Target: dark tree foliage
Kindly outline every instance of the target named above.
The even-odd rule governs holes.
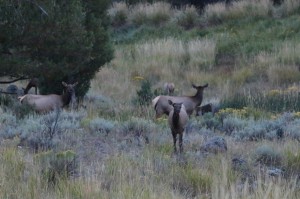
[[[62,91],[61,81],[65,81],[71,83],[78,81],[77,96],[82,96],[87,92],[90,85],[90,81],[101,66],[112,59],[113,50],[109,40],[108,30],[108,19],[105,13],[110,0],[8,0],[0,0],[0,76],[27,77],[38,77],[40,82],[40,93],[56,93],[60,94]]]

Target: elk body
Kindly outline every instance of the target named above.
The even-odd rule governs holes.
[[[38,85],[39,83],[38,78],[32,78],[29,82],[24,90],[24,94],[28,94],[28,92],[33,86],[35,89],[35,93],[37,96],[37,91]]]
[[[172,107],[169,103],[168,100],[170,100],[174,103],[182,103],[185,107],[186,111],[189,116],[192,114],[196,107],[200,105],[202,103],[203,97],[203,93],[204,89],[209,85],[207,84],[206,84],[202,86],[195,86],[194,84],[191,86],[197,90],[196,94],[193,96],[172,96],[162,95],[158,96],[152,100],[152,105],[153,105],[156,112],[156,118],[160,117],[164,114],[169,115],[170,111],[171,111]]]
[[[45,95],[41,95],[27,94],[18,98],[22,104],[25,103],[29,105],[33,106],[34,110],[41,113],[50,111],[54,110],[58,108],[62,108],[70,103],[72,96],[74,92],[74,88],[77,84],[78,83],[72,84],[66,84],[65,82],[61,82],[64,87],[64,93],[61,95],[53,94]]]
[[[182,145],[183,137],[183,133],[189,117],[186,111],[185,107],[183,103],[174,103],[170,100],[168,100],[169,105],[173,108],[172,109],[168,117],[168,120],[169,126],[171,130],[173,138],[174,152],[177,153],[176,140],[177,142],[177,133],[179,136],[179,149],[181,154],[183,151],[183,143]]]

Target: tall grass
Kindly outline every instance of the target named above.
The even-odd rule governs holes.
[[[172,13],[171,5],[167,3],[163,2],[156,2],[152,4],[147,4],[143,3],[137,4],[132,8],[130,14],[128,18],[130,22],[136,25],[148,24],[153,25],[162,25],[162,24],[167,22],[171,17]]]
[[[218,23],[226,21],[226,20],[243,18],[248,17],[264,17],[269,16],[272,10],[272,1],[270,0],[243,0],[241,1],[234,1],[233,0],[232,5],[228,6],[224,3],[220,3],[209,5],[205,8],[204,15],[205,20],[211,23]]]
[[[146,149],[138,156],[134,156],[124,153],[112,156],[103,162],[96,161],[92,164],[95,170],[89,172],[85,171],[86,175],[69,180],[62,179],[54,186],[50,187],[43,181],[42,174],[39,172],[38,165],[27,159],[15,149],[9,148],[2,150],[1,161],[0,174],[2,174],[1,193],[2,198],[80,198],[147,198],[151,199],[158,198],[221,198],[260,198],[264,197],[279,198],[297,198],[298,194],[294,179],[288,181],[284,179],[274,180],[268,176],[258,175],[256,183],[245,181],[245,183],[238,183],[239,176],[231,170],[231,165],[227,158],[219,156],[206,159],[199,165],[193,163],[192,159],[181,160],[173,158],[166,154],[156,153],[150,148]],[[188,161],[181,165],[180,161]],[[87,169],[83,167],[80,169]],[[10,174],[9,176],[3,174]]]
[[[118,49],[116,49],[115,58],[112,62],[102,69],[102,70],[92,82],[92,89],[98,91],[115,99],[121,100],[128,103],[132,99],[143,80],[150,80],[153,89],[162,87],[164,83],[169,81],[174,82],[177,88],[181,91],[180,87],[187,86],[191,89],[190,82],[194,82],[197,84],[203,84],[205,78],[201,78],[206,70],[212,70],[215,63],[216,49],[216,41],[209,39],[199,39],[187,41],[173,38],[163,38],[165,39],[160,39],[141,42]],[[191,73],[196,74],[196,77],[191,77]],[[178,81],[178,79],[186,79],[186,81]]]
[[[300,61],[300,59],[298,55],[299,49],[300,51],[300,46],[298,42],[288,41],[289,42],[284,42],[279,46],[275,49],[275,51],[277,54],[277,56],[276,57],[278,61],[283,64],[288,64],[292,65],[295,64],[299,65]]]
[[[267,111],[272,112],[278,113],[286,111],[296,111],[296,112],[300,111],[300,105],[299,100],[298,89],[292,90],[286,89],[288,90],[272,90],[268,92],[266,91],[261,91],[257,90],[253,91],[247,91],[240,93],[238,92],[228,97],[224,97],[221,103],[223,108],[229,107],[240,108],[247,107],[251,107]]]
[[[300,6],[300,2],[296,0],[284,0],[283,4],[282,7],[283,5],[285,15],[293,14],[294,12],[299,11]]]

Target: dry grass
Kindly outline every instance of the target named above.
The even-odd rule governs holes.
[[[174,17],[177,24],[185,28],[186,29],[190,29],[195,27],[199,24],[200,20],[200,16],[197,9],[193,6],[191,5],[189,5],[182,8],[182,9],[175,12]]]
[[[129,21],[134,24],[138,25],[145,24],[153,24],[157,25],[158,24],[162,24],[166,22],[170,19],[172,15],[172,11],[171,6],[169,3],[161,2],[156,2],[152,4],[148,4],[142,3],[136,5],[132,8],[130,9],[130,13],[128,17]]]
[[[284,11],[286,15],[291,14],[292,14],[296,11],[299,10],[300,6],[300,1],[296,0],[284,0],[283,5],[282,5],[284,9]]]
[[[291,84],[291,83],[299,81],[300,77],[300,73],[298,67],[294,65],[274,65],[270,67],[269,67],[267,72],[269,81],[274,85],[284,85]]]
[[[277,148],[281,151],[289,150],[294,151],[299,151],[299,145],[294,140],[287,140],[284,142],[272,142],[266,141],[255,143],[239,143],[228,139],[228,147],[229,151],[225,154],[213,155],[205,158],[195,159],[192,150],[183,157],[177,157],[171,156],[170,152],[158,148],[162,143],[151,145],[132,154],[124,152],[115,154],[102,161],[94,160],[88,168],[83,165],[79,168],[86,174],[69,180],[61,180],[53,187],[48,187],[43,178],[39,170],[39,165],[32,161],[30,154],[20,149],[15,148],[13,141],[8,141],[1,146],[0,167],[1,182],[0,193],[1,198],[66,198],[141,198],[145,199],[164,198],[262,198],[298,198],[299,192],[295,179],[289,178],[272,177],[267,175],[264,170],[254,167],[253,174],[257,177],[245,181],[241,180],[241,174],[232,170],[231,158],[241,153],[251,165],[251,156],[253,149],[266,143],[271,145]],[[198,139],[200,145],[203,138],[197,138],[193,137],[191,145],[195,145]],[[186,146],[186,150],[189,151],[190,146]]]
[[[234,1],[233,0],[232,5],[228,6],[225,5],[225,3],[218,3],[210,5],[208,5],[205,9],[204,14],[204,18],[209,22],[213,23],[217,23],[222,22],[229,19],[233,19],[247,17],[264,17],[270,15],[272,11],[273,6],[272,5],[272,1],[270,0],[243,0],[241,1]]]
[[[283,64],[298,64],[300,63],[300,59],[299,58],[298,53],[300,49],[300,44],[299,44],[296,42],[285,42],[275,50],[277,54],[277,60],[281,62]]]
[[[138,43],[128,47],[116,49],[115,54],[115,59],[98,73],[92,82],[91,91],[103,94],[119,101],[128,102],[132,99],[140,85],[140,82],[145,79],[150,80],[152,83],[154,88],[159,88],[166,82],[174,82],[177,90],[178,90],[182,93],[183,88],[190,89],[191,82],[198,84],[203,84],[214,78],[206,78],[205,71],[213,68],[215,60],[216,49],[216,45],[215,41],[208,39],[197,39],[186,42],[172,38],[166,38]],[[186,81],[178,81],[181,79],[186,79]]]
[[[187,52],[190,58],[189,65],[189,67],[193,70],[197,70],[197,69],[202,71],[207,69],[212,70],[213,67],[215,63],[216,49],[216,42],[212,40],[206,39],[195,39],[197,40],[192,40],[187,43]]]

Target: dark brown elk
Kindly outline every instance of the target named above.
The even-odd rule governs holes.
[[[171,111],[172,107],[169,103],[168,100],[170,100],[174,103],[183,103],[186,109],[187,114],[190,116],[193,112],[197,106],[201,105],[203,98],[203,92],[206,87],[208,87],[208,83],[202,86],[195,86],[194,84],[191,86],[197,90],[196,94],[193,96],[172,96],[162,95],[158,96],[152,100],[152,104],[156,112],[156,118],[160,117],[164,114],[169,115],[170,111]]]
[[[172,106],[172,109],[169,115],[168,120],[169,126],[171,130],[173,138],[174,152],[177,153],[177,149],[176,145],[177,139],[177,133],[179,136],[179,148],[181,154],[183,151],[183,143],[182,145],[183,137],[183,133],[185,129],[188,119],[189,118],[184,105],[182,104],[184,103],[174,103],[170,100],[168,100],[169,105]]]
[[[24,94],[28,94],[28,92],[33,86],[35,89],[35,94],[37,94],[37,90],[39,82],[38,78],[31,78],[29,82],[24,90]]]
[[[41,95],[27,94],[18,98],[22,104],[25,103],[32,106],[33,107],[35,111],[42,113],[44,112],[48,112],[54,110],[58,108],[62,108],[70,103],[72,96],[75,91],[74,88],[77,84],[77,82],[73,84],[66,84],[65,82],[61,82],[64,87],[64,93],[61,95],[53,94],[45,95]]]
[[[206,113],[213,113],[213,105],[210,103],[205,105],[197,107],[196,108],[196,116],[203,115]]]

